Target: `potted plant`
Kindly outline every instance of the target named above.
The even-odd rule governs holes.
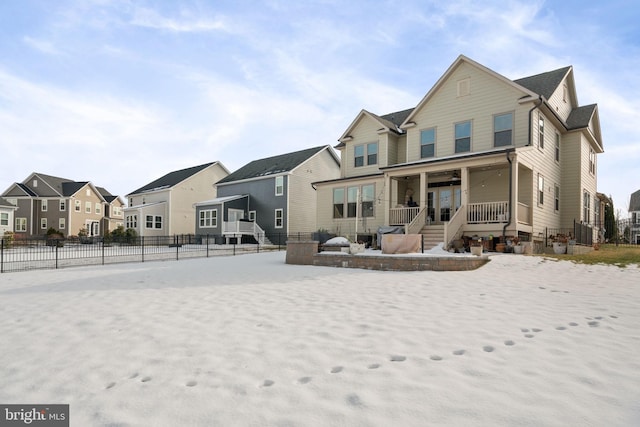
[[[472,255],[481,256],[483,248],[482,243],[482,238],[472,238],[470,242],[470,247],[471,253]]]
[[[558,234],[553,238],[553,242],[552,244],[554,253],[557,254],[565,254],[567,250],[567,239],[565,235],[563,234]]]
[[[46,233],[46,245],[49,246],[64,247],[64,235],[59,231],[52,227],[50,227]]]
[[[523,254],[524,252],[524,246],[518,236],[517,236],[512,239],[512,243],[513,251],[516,254]]]

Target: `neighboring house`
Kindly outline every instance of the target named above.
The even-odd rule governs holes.
[[[640,244],[640,190],[639,190],[631,194],[629,207],[628,211],[630,216],[630,243],[636,244]]]
[[[14,232],[14,213],[18,208],[6,199],[0,197],[0,237],[1,239],[5,232]]]
[[[95,236],[102,235],[101,223],[104,215],[105,200],[97,189],[91,182],[85,181],[79,182],[63,178],[37,173],[33,173],[21,183],[14,183],[1,195],[17,208],[14,219],[14,231],[18,237],[23,236],[27,237],[45,234],[50,227],[59,230],[64,236],[75,235],[82,229],[87,230],[88,236]]]
[[[124,211],[125,203],[120,196],[115,196],[111,194],[105,189],[101,187],[96,187],[105,200],[105,206],[104,215],[102,223],[102,228],[105,232],[113,230],[120,226],[124,227]]]
[[[380,226],[403,226],[407,232],[433,236],[430,243],[445,242],[449,244],[462,235],[495,236],[515,236],[540,242],[550,230],[573,228],[574,221],[593,224],[597,182],[597,156],[603,149],[597,105],[578,106],[572,66],[512,81],[461,54],[415,108],[381,116],[362,110],[339,139],[342,164],[340,179],[315,183],[318,193],[318,226],[343,235],[371,238]]]
[[[196,203],[196,234],[235,237],[242,235],[254,235],[259,242],[265,234],[271,236],[279,233],[285,235],[291,232],[311,232],[316,230],[316,194],[311,182],[322,180],[333,179],[340,176],[340,161],[331,147],[326,145],[253,161],[217,182],[217,199]]]
[[[193,234],[195,227],[195,213],[194,204],[202,200],[209,199],[216,196],[214,184],[230,173],[222,163],[216,161],[196,166],[171,172],[134,191],[126,196],[128,200],[128,207],[124,208],[124,214],[125,228],[135,229],[140,236],[166,236],[180,234]]]

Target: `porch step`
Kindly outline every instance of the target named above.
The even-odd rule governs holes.
[[[423,236],[423,241],[424,249],[427,250],[436,247],[440,243],[444,242],[444,225],[425,225],[420,232]]]

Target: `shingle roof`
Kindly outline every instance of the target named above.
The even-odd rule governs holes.
[[[96,187],[96,188],[98,191],[107,202],[110,203],[118,197],[119,196],[112,195],[109,191],[102,187]]]
[[[317,153],[329,147],[325,145],[308,149],[257,160],[251,162],[232,173],[216,183],[220,184],[282,173],[290,171]]]
[[[17,186],[21,189],[28,195],[32,197],[36,197],[38,195],[23,183],[16,183]]]
[[[88,184],[88,182],[77,182],[73,181],[71,182],[63,182],[62,185],[62,190],[61,192],[63,196],[68,197],[73,195],[78,192],[81,188]]]
[[[171,172],[141,187],[129,194],[132,195],[159,189],[170,188],[217,162],[211,162],[205,164],[184,169]]]
[[[514,82],[548,99],[549,99],[558,86],[571,68],[571,66],[567,66],[559,69],[515,80]]]
[[[635,211],[640,211],[640,190],[637,191],[631,194],[629,207],[628,212]]]
[[[23,183],[32,190],[37,196],[44,197],[48,196],[59,197],[60,195],[64,195],[63,184],[75,181],[68,179],[44,174],[40,173],[33,173],[39,178],[48,185],[40,185],[34,188],[31,181]]]
[[[403,132],[398,128],[406,119],[409,115],[415,108],[408,109],[383,115],[384,116],[376,116],[391,129],[399,133]]]
[[[598,104],[593,104],[579,107],[573,109],[570,114],[566,121],[567,126],[568,130],[584,128],[588,126],[592,116]]]
[[[1,197],[0,198],[0,207],[11,207],[15,208],[16,206],[12,204],[7,200]]]

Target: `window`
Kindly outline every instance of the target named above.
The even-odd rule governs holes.
[[[373,165],[377,164],[378,143],[370,143],[363,145],[358,145],[354,147],[354,167],[360,167],[365,166],[365,158],[366,160],[366,165]]]
[[[60,230],[64,230],[66,226],[66,222],[65,218],[59,218],[59,222],[58,227]]]
[[[284,178],[283,176],[279,176],[275,178],[275,195],[278,196],[282,196],[284,193]]]
[[[544,149],[544,119],[542,115],[540,113],[539,118],[539,125],[538,134],[539,132],[538,139],[538,145],[539,149]]]
[[[494,147],[499,147],[512,145],[513,113],[503,114],[494,116]]]
[[[154,219],[154,228],[157,229],[162,229],[163,227],[163,220],[162,216],[155,216]]]
[[[131,228],[136,229],[137,229],[137,219],[138,221],[137,215],[130,215],[126,216],[126,222],[125,220],[126,226],[127,229]]]
[[[199,214],[200,228],[213,228],[217,227],[217,209],[213,209],[209,210],[201,210]]]
[[[36,188],[37,188],[38,184],[38,181],[34,179],[32,183],[33,187]]]
[[[591,148],[590,147],[589,156],[589,171],[590,173],[595,175],[596,171],[596,160],[595,151]]]
[[[122,216],[122,207],[116,206],[114,206],[113,209],[113,216],[119,217]]]
[[[361,210],[362,208],[361,217],[374,217],[374,209],[375,187],[372,183],[369,185],[362,185],[362,195]]]
[[[471,145],[471,124],[470,120],[465,122],[455,124],[455,153],[467,152],[470,151]]]
[[[256,220],[257,214],[255,210],[248,212],[248,219],[255,222]]]
[[[589,224],[590,222],[591,208],[590,201],[591,203],[591,198],[589,192],[585,191],[583,193],[583,222]]]
[[[356,217],[357,208],[358,202],[358,187],[347,187],[347,217],[350,218]]]
[[[8,226],[9,224],[9,214],[7,213],[0,213],[0,226]]]
[[[145,227],[148,229],[162,229],[162,216],[160,216],[146,215],[145,222]]]
[[[421,131],[420,136],[420,152],[421,158],[429,158],[435,156],[435,128],[429,128]]]
[[[283,228],[283,209],[275,209],[275,228]]]
[[[75,212],[80,212],[81,210],[81,201],[79,200],[75,200],[74,206]]]
[[[544,203],[544,177],[540,174],[538,174],[538,205],[543,205]]]
[[[26,232],[27,228],[27,219],[25,218],[16,218],[15,221],[15,231],[18,232]]]
[[[91,196],[91,191],[88,187],[86,190],[86,196]]]
[[[368,144],[367,145],[367,164],[369,165],[373,165],[377,164],[377,160],[378,144],[376,143],[370,143]]]
[[[102,205],[99,203],[95,203],[95,213],[97,214],[101,214],[101,209]]]
[[[364,166],[364,145],[354,146],[354,167],[359,167]]]
[[[559,162],[560,160],[560,136],[557,132],[555,135],[555,158],[556,162]]]
[[[333,218],[344,218],[344,188],[334,188],[333,191]]]
[[[557,185],[555,185],[554,190],[554,209],[557,213],[559,210],[560,204],[560,187]]]
[[[92,203],[90,201],[86,201],[85,204],[85,213],[86,213],[90,214],[92,209]]]
[[[148,229],[154,228],[153,227],[153,215],[146,215],[145,227]]]
[[[65,201],[64,199],[59,201],[59,211],[63,212],[66,211],[66,199]]]
[[[594,225],[598,227],[600,227],[601,226],[600,221],[600,205],[599,201],[597,197],[594,197],[593,202],[595,203],[593,204],[594,210]]]
[[[47,218],[41,218],[41,229],[46,230],[48,227],[48,223]]]
[[[47,212],[48,208],[48,202],[46,199],[41,201],[41,211],[43,212]]]

